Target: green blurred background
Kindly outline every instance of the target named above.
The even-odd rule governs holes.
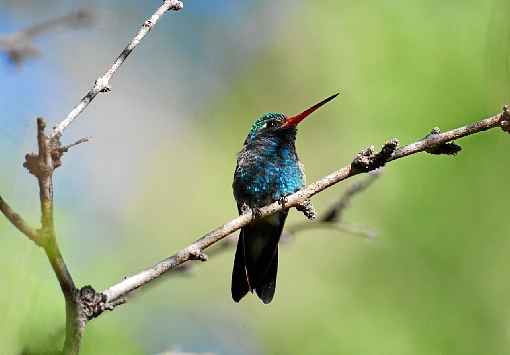
[[[343,94],[301,127],[297,147],[310,182],[346,164],[362,148],[396,136],[405,144],[426,135],[432,127],[453,128],[495,113],[509,100],[510,58],[509,1],[479,1],[268,1],[194,1],[185,1],[185,11],[167,15],[112,81],[113,93],[99,97],[68,132],[65,141],[92,135],[93,141],[67,155],[56,179],[57,222],[62,249],[77,283],[102,289],[170,254],[237,214],[230,187],[235,159],[252,121],[265,111],[293,113],[340,89]],[[172,276],[134,297],[128,304],[88,324],[82,354],[154,354],[173,349],[221,354],[510,355],[509,258],[510,250],[508,136],[497,130],[462,139],[463,152],[454,158],[418,155],[391,164],[369,191],[356,198],[344,221],[377,230],[378,239],[368,240],[327,230],[306,231],[281,251],[277,296],[267,307],[251,296],[234,305],[229,293],[233,249],[193,269],[191,275]],[[6,33],[83,6],[93,10],[97,18],[92,28],[61,32],[36,42],[44,54],[18,69],[6,62],[0,63],[0,134],[0,193],[35,224],[38,211],[36,185],[20,165],[24,154],[34,148],[34,118],[41,114],[54,123],[65,115],[123,47],[137,27],[161,3],[157,1],[4,1],[0,1],[0,30]],[[65,309],[58,285],[43,254],[0,218],[0,354],[51,353],[61,345]],[[323,212],[351,182],[345,182],[315,197],[314,205]],[[292,211],[289,225],[304,218]]]

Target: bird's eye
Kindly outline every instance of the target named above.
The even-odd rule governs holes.
[[[266,125],[267,128],[276,128],[278,125],[276,121],[269,121]]]

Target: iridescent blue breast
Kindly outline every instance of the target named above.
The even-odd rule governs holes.
[[[245,146],[239,155],[238,162],[234,177],[234,182],[233,186],[236,199],[240,203],[244,202],[253,207],[260,207],[277,200],[298,190],[304,186],[304,174],[295,151],[294,144],[284,144],[276,139],[267,139],[262,145],[258,144],[257,147]]]

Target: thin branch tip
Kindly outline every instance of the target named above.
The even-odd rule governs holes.
[[[37,117],[36,122],[37,122],[37,126],[39,131],[44,131],[46,126],[46,124],[44,118],[40,117]]]
[[[4,199],[0,195],[0,210],[11,224],[23,234],[31,240],[38,246],[42,246],[40,236],[36,229],[30,226],[23,218],[20,214],[16,213]]]
[[[65,153],[69,151],[69,149],[81,144],[86,143],[87,143],[90,141],[91,137],[87,137],[79,139],[75,142],[59,148],[58,147],[58,151],[61,153]]]
[[[107,71],[95,81],[94,85],[89,91],[71,111],[66,118],[57,124],[49,136],[45,134],[46,124],[43,118],[37,118],[37,136],[38,152],[27,154],[23,165],[38,180],[41,215],[41,226],[37,231],[32,228],[0,197],[0,210],[14,226],[43,248],[58,280],[65,300],[66,308],[66,331],[63,349],[63,354],[79,354],[80,345],[86,322],[100,315],[106,310],[110,310],[125,302],[126,297],[120,294],[107,302],[108,298],[107,294],[97,292],[90,286],[77,289],[58,246],[54,221],[53,176],[55,169],[62,165],[61,158],[70,148],[89,141],[89,138],[83,138],[71,144],[63,146],[60,141],[64,131],[85,109],[98,94],[111,91],[110,80],[129,55],[156,24],[162,15],[170,9],[177,11],[183,9],[183,2],[174,0],[165,0],[147,22],[143,25]],[[13,62],[19,63],[30,54],[38,53],[26,39],[55,25],[55,21],[32,27],[23,33],[26,38],[18,44],[0,37],[0,50],[5,50]],[[207,245],[201,246],[196,245],[188,250],[188,254],[184,256],[181,261],[196,260],[207,261],[207,256],[202,251]],[[75,16],[79,21],[89,17],[87,12],[79,12]],[[70,21],[70,15],[65,20]],[[23,36],[19,34],[17,40]]]
[[[319,222],[326,223],[338,223],[342,221],[344,212],[350,205],[352,199],[357,195],[368,189],[382,174],[382,168],[375,170],[368,173],[368,177],[362,180],[352,184],[346,189],[337,202],[332,205],[324,214],[319,220]]]
[[[128,57],[157,23],[164,14],[170,10],[178,11],[183,9],[184,5],[181,1],[173,0],[165,0],[161,6],[157,9],[151,17],[144,22],[135,35],[106,71],[94,81],[94,85],[80,101],[68,114],[65,119],[59,122],[54,128],[50,138],[54,138],[61,137],[65,129],[75,121],[81,113],[85,110],[98,94],[103,93],[107,93],[111,91],[110,81],[114,75],[125,62]]]
[[[33,44],[33,40],[37,37],[47,33],[51,31],[55,32],[57,29],[65,27],[72,28],[70,27],[86,26],[91,24],[93,19],[93,13],[87,9],[81,9],[67,15],[50,19],[41,23],[36,24],[14,33],[0,36],[0,50],[6,54],[9,62],[18,67],[19,67],[28,59],[37,57],[41,55],[41,51]]]
[[[178,11],[182,10],[184,7],[184,5],[182,1],[171,0],[171,6],[170,4],[169,10]]]

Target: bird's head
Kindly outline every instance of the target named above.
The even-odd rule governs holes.
[[[281,113],[266,113],[255,121],[252,126],[248,135],[245,143],[256,141],[258,139],[278,137],[294,139],[297,131],[297,125],[312,113],[330,101],[337,97],[340,93],[336,93],[314,105],[302,112],[291,117]]]

